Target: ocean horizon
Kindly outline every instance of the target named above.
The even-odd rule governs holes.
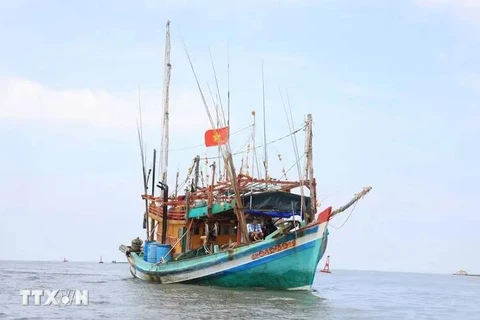
[[[101,264],[97,262],[27,261],[0,260],[0,281],[3,289],[0,293],[0,319],[99,319],[103,318],[144,319],[161,316],[170,319],[272,319],[460,319],[478,319],[480,307],[477,302],[480,295],[480,278],[438,274],[332,269],[330,274],[317,272],[312,291],[306,292],[281,291],[260,289],[231,289],[191,285],[165,285],[145,282],[132,277],[126,264],[108,262]],[[29,297],[28,305],[23,305],[21,290],[58,290],[64,292],[79,290],[88,290],[88,305],[44,305],[46,297],[42,297],[40,305],[35,305],[34,296]]]

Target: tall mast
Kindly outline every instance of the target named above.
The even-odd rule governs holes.
[[[263,116],[264,146],[264,160],[265,176],[265,180],[268,180],[268,168],[267,148],[266,127],[266,121],[265,100],[265,92],[264,71],[264,64],[262,59],[262,81],[263,101]],[[266,184],[266,188],[268,186],[267,182]]]
[[[253,122],[252,127],[252,150],[253,148],[252,157],[252,166],[251,177],[254,178],[255,172],[256,152],[256,147],[255,142],[256,134],[255,130],[256,122],[256,115],[255,111],[252,111]],[[252,185],[253,187],[253,182]]]
[[[230,76],[229,57],[229,47],[227,42],[227,101],[227,125],[229,128],[230,124]],[[229,129],[230,131],[230,128]]]
[[[230,135],[231,130],[230,129],[230,74],[229,55],[229,45],[227,41],[227,125]],[[227,173],[227,169],[226,164],[224,164],[225,180],[226,181],[230,180],[229,179]]]
[[[215,103],[216,112],[217,124],[216,122],[217,128],[220,128],[219,108],[218,103]],[[220,181],[221,181],[222,177],[221,166],[221,161],[219,161],[218,168],[218,176],[217,180]],[[221,159],[221,148],[222,147],[218,146],[218,158]]]
[[[226,169],[228,177],[231,183],[232,190],[235,197],[235,204],[234,211],[237,217],[238,221],[239,233],[238,235],[241,242],[243,235],[243,239],[247,244],[251,242],[249,241],[248,234],[244,212],[243,202],[241,197],[238,183],[231,149],[229,141],[228,140],[224,148],[221,148],[224,161],[224,166]],[[205,99],[205,97],[201,88],[191,60],[188,51],[184,42],[183,41],[183,45],[190,65],[206,111],[210,121],[211,127],[215,129],[215,123],[212,117]]]
[[[314,177],[313,160],[313,132],[312,128],[313,124],[312,115],[308,113],[306,121],[306,140],[305,149],[306,157],[305,176],[305,180],[309,182],[308,184],[310,192],[310,199],[311,213],[310,215],[306,215],[306,219],[307,223],[312,221],[316,212],[316,185]]]
[[[163,127],[161,147],[161,169],[160,167],[162,173],[161,180],[164,184],[167,184],[168,161],[169,139],[169,87],[171,74],[170,53],[170,21],[167,21],[166,26],[166,33],[165,56],[164,81],[163,96]]]

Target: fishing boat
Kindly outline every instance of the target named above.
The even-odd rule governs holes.
[[[274,289],[303,290],[311,289],[319,263],[327,247],[328,239],[328,226],[331,219],[352,206],[370,191],[371,187],[364,188],[345,205],[336,209],[330,206],[318,212],[316,193],[316,181],[313,168],[313,122],[312,115],[308,114],[302,129],[306,131],[305,152],[305,175],[296,181],[269,177],[266,160],[264,164],[265,176],[260,178],[241,171],[237,174],[229,142],[230,120],[224,121],[219,116],[216,123],[210,118],[212,128],[205,131],[205,147],[218,147],[225,174],[223,178],[216,177],[217,167],[215,161],[211,166],[211,180],[200,186],[200,156],[195,156],[186,178],[185,192],[178,194],[178,183],[173,189],[167,183],[168,151],[168,87],[170,76],[170,36],[168,21],[165,62],[166,66],[163,108],[164,117],[162,138],[161,179],[156,183],[156,149],[153,153],[152,186],[148,193],[150,173],[146,173],[144,154],[141,146],[143,182],[144,180],[142,199],[146,205],[143,223],[146,234],[145,242],[138,237],[128,245],[120,245],[119,250],[126,256],[132,276],[139,279],[166,284],[182,283],[228,287],[257,287]],[[155,187],[159,188],[163,194],[155,196]],[[141,130],[138,131],[139,141],[143,146]],[[300,194],[295,193],[293,189],[300,189]]]

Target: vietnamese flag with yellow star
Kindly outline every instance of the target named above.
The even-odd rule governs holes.
[[[228,142],[229,136],[229,129],[228,127],[224,127],[222,128],[213,129],[205,131],[205,145],[206,147],[217,146],[222,145]]]

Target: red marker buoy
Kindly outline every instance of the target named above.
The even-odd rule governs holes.
[[[319,271],[326,273],[331,273],[329,269],[330,260],[330,256],[327,256],[326,262],[324,268],[321,270]]]

